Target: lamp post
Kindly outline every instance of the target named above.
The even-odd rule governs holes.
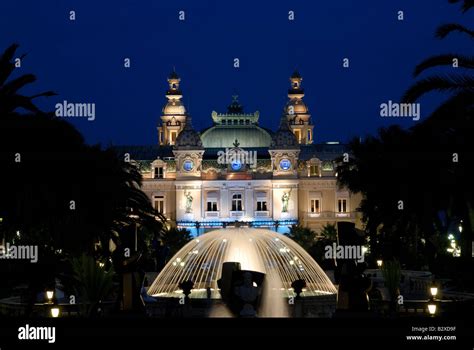
[[[431,317],[434,317],[436,313],[437,309],[437,305],[433,302],[430,302],[428,305],[428,311]]]
[[[383,260],[379,259],[376,261],[378,268],[381,268],[383,263]]]
[[[60,310],[58,306],[56,305],[54,306],[50,309],[50,311],[51,317],[55,318],[59,317],[60,313]]]
[[[435,282],[433,281],[429,289],[431,296],[427,306],[430,317],[434,317],[436,313],[437,309],[437,304],[435,300],[438,293],[438,288]]]
[[[434,300],[438,293],[438,290],[437,286],[433,284],[430,288],[430,292],[433,300]]]
[[[48,290],[46,291],[46,295],[48,302],[48,303],[52,303],[54,295],[54,290]]]
[[[55,291],[54,289],[52,290],[47,290],[46,293],[47,302],[46,305],[50,306],[49,312],[51,317],[56,318],[60,316],[60,309],[57,303],[55,296]]]

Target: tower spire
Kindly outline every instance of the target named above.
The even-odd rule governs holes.
[[[179,76],[176,72],[173,65],[173,71],[168,75],[167,80],[169,87],[166,93],[167,102],[162,111],[161,124],[158,128],[159,145],[173,145],[176,141],[178,135],[184,127],[186,120],[186,109],[182,100],[183,95],[180,89],[180,84],[181,80]]]
[[[302,99],[305,95],[301,83],[302,85],[303,78],[296,68],[289,79],[291,84],[288,90],[288,98],[289,100],[285,106],[284,113],[289,123],[289,127],[294,134],[299,144],[309,144],[313,143],[313,129],[314,127],[311,123],[311,117],[308,108]]]

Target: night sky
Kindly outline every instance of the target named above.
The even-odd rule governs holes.
[[[409,119],[384,119],[379,116],[379,105],[391,99],[396,101],[413,82],[412,71],[417,63],[434,54],[455,52],[470,54],[473,42],[459,34],[452,34],[442,41],[433,37],[437,25],[450,22],[472,23],[472,14],[462,15],[458,5],[451,5],[445,0],[428,0],[250,1],[200,1],[120,0],[115,1],[18,0],[0,2],[0,50],[15,42],[21,44],[18,54],[26,52],[28,56],[15,74],[34,73],[39,81],[25,92],[55,90],[60,96],[37,101],[44,110],[54,110],[54,105],[60,101],[96,103],[96,118],[92,123],[84,118],[72,120],[89,143],[114,144],[157,144],[156,126],[165,100],[166,78],[174,66],[180,76],[185,105],[193,118],[193,124],[198,130],[211,125],[211,111],[225,112],[234,91],[238,91],[246,112],[261,111],[261,125],[275,129],[287,100],[288,78],[296,67],[304,77],[305,99],[313,118],[316,142],[340,140],[344,142],[353,137],[375,132],[377,128],[397,122],[407,127],[417,123]],[[441,94],[421,100],[422,121],[440,100]],[[342,60],[347,56],[350,60],[350,69],[342,68]],[[397,21],[397,10],[404,10],[405,21]],[[76,10],[76,21],[69,21],[69,10]],[[185,10],[186,21],[178,21],[179,10]],[[131,58],[131,68],[124,68],[123,61],[127,57]],[[233,58],[240,58],[240,69],[233,68]],[[288,21],[289,10],[295,11],[295,21]]]

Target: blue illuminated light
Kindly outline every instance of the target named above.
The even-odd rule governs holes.
[[[291,167],[291,163],[289,159],[282,159],[280,162],[280,168],[285,171],[289,170]]]
[[[231,168],[233,171],[237,171],[241,169],[242,165],[241,161],[239,160],[233,160],[231,164]]]
[[[194,164],[192,160],[185,160],[183,164],[183,169],[186,171],[190,171],[194,168]]]

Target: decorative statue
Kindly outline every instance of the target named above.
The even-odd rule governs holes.
[[[291,193],[291,188],[289,192],[284,192],[283,196],[282,197],[282,212],[286,213],[287,211],[288,213],[288,206]]]
[[[187,194],[186,191],[184,194],[186,198],[185,212],[187,213],[191,213],[192,211],[192,207],[193,197],[192,197],[190,192],[188,190]]]

